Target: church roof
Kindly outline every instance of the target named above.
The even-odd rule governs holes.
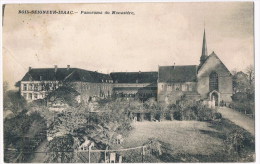
[[[182,82],[196,82],[197,80],[197,66],[195,65],[187,65],[185,66],[160,66],[159,69],[159,82],[171,82],[175,83]]]
[[[205,64],[206,66],[206,64],[210,58],[215,57],[219,60],[221,64],[224,68],[225,70],[226,68],[226,71],[230,73],[231,75],[231,73],[228,69],[219,58],[215,53],[214,51],[208,56],[207,57],[204,63],[200,66],[199,65],[198,71],[202,69],[204,66]]]
[[[121,83],[156,83],[157,81],[158,76],[158,72],[114,72],[110,74],[110,75],[114,82]]]
[[[21,81],[31,81],[29,80],[38,81],[42,81],[40,80],[47,81],[79,81],[90,82],[94,82],[98,83],[104,81],[104,82],[107,80],[111,80],[110,76],[108,74],[104,74],[96,72],[86,70],[75,68],[57,68],[56,72],[55,69],[56,68],[33,68],[28,71],[22,79]]]

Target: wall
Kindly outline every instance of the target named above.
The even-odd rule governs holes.
[[[218,75],[218,86],[219,90],[218,91],[220,94],[220,101],[222,100],[226,102],[228,102],[232,101],[231,97],[233,92],[232,87],[232,76],[225,66],[224,65],[216,55],[210,55],[210,56],[199,71],[198,74],[198,81],[197,90],[199,94],[200,94],[202,99],[208,99],[209,93],[210,92],[209,87],[209,76],[214,70]]]
[[[133,97],[138,98],[143,101],[148,100],[146,99],[152,98],[152,97],[156,99],[157,95],[157,86],[156,84],[144,83],[114,83],[113,90],[114,95],[120,97]]]
[[[112,94],[113,84],[111,83],[98,83],[80,82],[72,82],[71,85],[72,89],[73,88],[81,94],[81,99],[83,102],[87,102],[91,99],[95,97],[102,97],[100,98],[110,97]]]
[[[158,85],[158,93],[157,98],[158,102],[163,103],[170,104],[174,104],[183,97],[184,99],[184,96],[189,95],[190,97],[190,99],[199,99],[196,97],[200,96],[196,93],[196,82],[191,82],[177,83],[173,83],[159,82]]]
[[[57,81],[21,81],[20,90],[20,94],[28,101],[32,101],[34,100],[41,99],[45,98],[48,94],[49,93],[54,90],[58,88],[59,86],[59,82]],[[28,86],[27,87],[27,89],[25,91],[24,85]],[[29,86],[31,85],[32,87]]]

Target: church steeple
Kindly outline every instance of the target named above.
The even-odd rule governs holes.
[[[205,61],[208,56],[207,51],[207,47],[206,38],[205,29],[204,27],[203,41],[202,49],[202,53],[200,59],[200,65],[202,65]]]

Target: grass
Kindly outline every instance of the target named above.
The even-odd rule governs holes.
[[[236,128],[240,128],[224,118],[220,121],[205,122],[193,121],[174,121],[152,122],[138,122],[133,125],[134,129],[125,140],[123,144],[124,147],[133,147],[142,145],[147,142],[149,138],[153,138],[157,139],[161,142],[163,149],[163,154],[152,161],[144,161],[147,162],[228,162],[235,161],[232,157],[228,156],[225,150],[224,140],[231,131]],[[254,146],[248,145],[245,149],[244,155],[250,154],[254,154]],[[240,161],[243,159],[235,159],[235,160]],[[253,161],[250,158],[249,161]]]

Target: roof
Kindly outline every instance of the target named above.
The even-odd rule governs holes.
[[[55,73],[55,68],[34,68],[30,70],[29,70],[22,79],[21,81],[30,81],[30,77],[32,81],[42,81],[40,80],[47,81],[75,81],[94,82],[98,83],[101,82],[106,82],[106,80],[112,80],[110,76],[108,74],[104,74],[96,72],[86,70],[75,68],[57,68],[57,70]]]
[[[204,66],[205,64],[206,66],[206,64],[210,58],[215,57],[219,60],[222,65],[223,65],[224,69],[226,69],[226,71],[230,73],[232,75],[230,71],[228,69],[219,58],[215,53],[214,51],[208,56],[207,57],[205,61],[198,69],[198,71],[202,69]]]
[[[181,82],[196,82],[197,80],[197,66],[195,65],[189,65],[185,66],[159,66],[159,82],[176,82],[174,83]]]
[[[114,82],[119,83],[156,83],[158,78],[158,72],[112,72],[114,73],[110,73],[110,75]]]

